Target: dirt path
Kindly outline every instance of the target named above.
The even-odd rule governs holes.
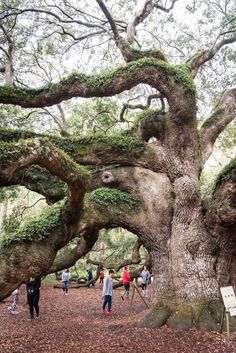
[[[101,289],[97,288],[71,289],[68,296],[64,296],[61,290],[44,285],[41,290],[41,297],[40,304],[41,316],[39,320],[28,321],[28,311],[25,302],[25,290],[22,286],[20,295],[21,303],[19,307],[20,315],[11,315],[6,308],[10,305],[11,298],[0,304],[0,353],[7,353],[81,353],[177,353],[236,353],[236,334],[232,338],[230,344],[226,342],[225,335],[210,332],[204,333],[195,331],[185,332],[173,331],[165,327],[158,329],[138,329],[135,325],[136,320],[145,313],[145,307],[136,293],[131,313],[128,301],[122,301],[120,297],[120,290],[115,290],[114,309],[112,317],[102,316],[101,311]]]

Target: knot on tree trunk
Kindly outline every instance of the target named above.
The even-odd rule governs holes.
[[[108,171],[107,171],[103,172],[103,173],[101,177],[103,183],[106,184],[112,184],[114,181],[114,177],[112,173]]]

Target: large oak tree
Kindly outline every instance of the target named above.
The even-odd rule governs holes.
[[[177,0],[164,4],[160,1],[146,1],[140,13],[127,22],[115,19],[112,15],[107,2],[96,0],[98,15],[91,15],[63,1],[50,6],[32,7],[20,2],[13,6],[5,2],[1,14],[2,18],[1,27],[5,40],[2,50],[6,56],[1,68],[6,83],[0,86],[0,102],[2,106],[10,104],[26,108],[42,108],[52,106],[75,97],[89,98],[114,96],[142,84],[152,87],[155,93],[149,97],[147,107],[140,104],[136,108],[147,108],[154,98],[160,100],[160,107],[153,111],[146,110],[130,130],[116,135],[97,135],[86,137],[67,136],[61,137],[25,131],[1,130],[0,186],[22,185],[45,196],[50,206],[37,218],[28,220],[13,232],[2,237],[0,243],[0,298],[4,298],[17,286],[30,276],[42,275],[71,265],[92,249],[101,228],[122,227],[136,234],[151,256],[155,290],[153,311],[139,324],[156,327],[167,323],[169,327],[184,328],[218,329],[221,311],[219,287],[234,282],[236,265],[235,247],[236,237],[236,161],[232,161],[218,176],[210,201],[206,203],[201,194],[200,181],[201,173],[219,135],[236,116],[236,88],[231,86],[224,90],[201,126],[197,122],[197,91],[194,81],[200,70],[236,40],[234,2],[228,1],[221,13],[223,17],[219,36],[204,48],[198,48],[179,64],[174,63],[159,49],[142,50],[136,46],[137,27],[152,16],[156,22],[163,12],[169,14],[178,4]],[[75,72],[60,81],[36,88],[30,88],[22,84],[14,71],[14,41],[11,34],[19,18],[30,13],[39,25],[45,19],[49,26],[54,25],[58,33],[79,42],[94,35],[111,38],[122,55],[124,63],[109,70],[93,74]],[[77,236],[78,242],[66,259],[55,259],[57,251]],[[87,29],[76,37],[72,30],[77,25]],[[128,103],[122,110],[121,122],[124,118],[124,110],[134,108]],[[216,1],[212,8],[221,2]],[[12,27],[8,30],[9,20]],[[71,11],[76,11],[73,18]]]

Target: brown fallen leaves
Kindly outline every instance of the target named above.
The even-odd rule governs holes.
[[[101,314],[101,287],[92,288],[70,289],[68,296],[64,295],[60,289],[54,289],[50,286],[43,285],[41,289],[40,310],[41,319],[28,321],[28,311],[25,298],[25,288],[21,287],[20,298],[21,303],[19,307],[20,313],[14,316],[6,309],[11,303],[11,298],[0,304],[0,353],[7,353],[108,353],[216,353],[236,353],[236,335],[233,334],[230,343],[227,343],[225,333],[221,334],[213,332],[200,332],[193,330],[186,332],[173,331],[165,327],[158,329],[142,329],[135,327],[135,322],[145,314],[145,306],[136,293],[132,307],[128,300],[122,301],[120,297],[121,290],[116,290],[113,305],[113,315],[108,317]]]

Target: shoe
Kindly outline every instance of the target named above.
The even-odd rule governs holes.
[[[34,318],[32,316],[29,316],[28,320],[30,321]]]
[[[102,312],[103,316],[104,315],[107,313],[105,309],[103,309]]]
[[[123,295],[122,294],[121,297],[123,301],[124,299]]]
[[[39,319],[40,317],[40,315],[36,315],[36,319]]]
[[[108,315],[112,315],[112,311],[108,311],[107,313]]]
[[[15,314],[19,314],[19,311],[15,310],[14,312],[13,310],[9,312],[12,312],[10,313],[17,315]]]
[[[12,307],[10,305],[7,309],[10,311],[12,311]]]

